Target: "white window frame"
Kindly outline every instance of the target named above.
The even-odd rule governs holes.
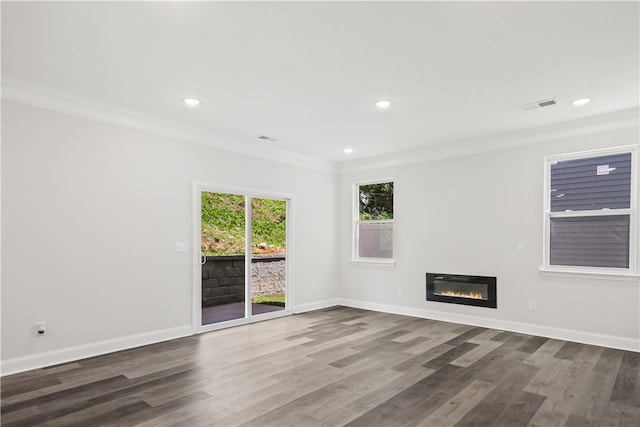
[[[386,266],[394,266],[396,253],[395,216],[395,194],[396,190],[395,185],[395,180],[392,178],[387,178],[354,182],[353,186],[352,201],[352,262],[363,264],[372,264]],[[390,182],[394,184],[394,219],[388,220],[369,220],[361,221],[359,207],[359,187],[363,185],[380,184]],[[358,253],[359,233],[359,224],[388,223],[392,224],[393,232],[392,248],[393,258],[360,257]]]
[[[540,271],[554,274],[565,274],[581,277],[598,275],[615,277],[620,278],[629,277],[636,281],[638,277],[639,260],[637,260],[639,236],[638,217],[638,145],[631,145],[618,147],[548,156],[544,158],[544,188],[543,219],[544,223],[543,250],[543,260]],[[574,160],[623,153],[631,153],[631,190],[630,209],[591,210],[566,212],[551,212],[550,188],[551,180],[551,165],[559,161]],[[611,216],[614,215],[629,215],[630,219],[629,238],[629,268],[623,268],[550,265],[550,226],[551,218],[570,217],[580,217]]]

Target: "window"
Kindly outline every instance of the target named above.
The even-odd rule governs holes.
[[[637,194],[637,152],[635,147],[620,148],[548,157],[546,161],[545,214],[545,241],[544,268],[550,270],[623,274],[636,272],[637,267],[634,255],[636,248],[635,230]]]
[[[394,184],[391,180],[375,181],[377,182],[357,183],[355,187],[356,199],[354,205],[354,260],[361,260],[383,262],[392,262],[393,256],[393,232],[394,214],[393,210]]]

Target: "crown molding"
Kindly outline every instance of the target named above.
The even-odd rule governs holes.
[[[33,106],[135,130],[210,147],[221,150],[283,163],[328,173],[337,173],[337,164],[312,158],[280,149],[272,146],[266,147],[262,144],[198,129],[135,110],[114,105],[81,96],[68,92],[3,75],[2,80],[2,99]]]
[[[640,127],[640,109],[634,108],[600,115],[572,120],[550,125],[474,139],[434,145],[417,150],[373,157],[340,163],[337,170],[341,174],[352,173],[435,160],[506,149],[558,140],[636,128]]]

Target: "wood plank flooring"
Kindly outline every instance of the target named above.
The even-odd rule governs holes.
[[[323,310],[241,326],[9,376],[2,379],[1,426],[185,426],[428,426],[437,427],[490,426],[577,426],[640,426],[640,354],[502,331],[342,307]]]

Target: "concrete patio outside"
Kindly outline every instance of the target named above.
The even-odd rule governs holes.
[[[235,303],[231,303],[207,307],[202,307],[202,325],[206,325],[245,317],[245,302],[237,302]],[[284,310],[284,307],[275,305],[265,304],[260,304],[252,303],[252,315],[257,315],[275,311]]]

